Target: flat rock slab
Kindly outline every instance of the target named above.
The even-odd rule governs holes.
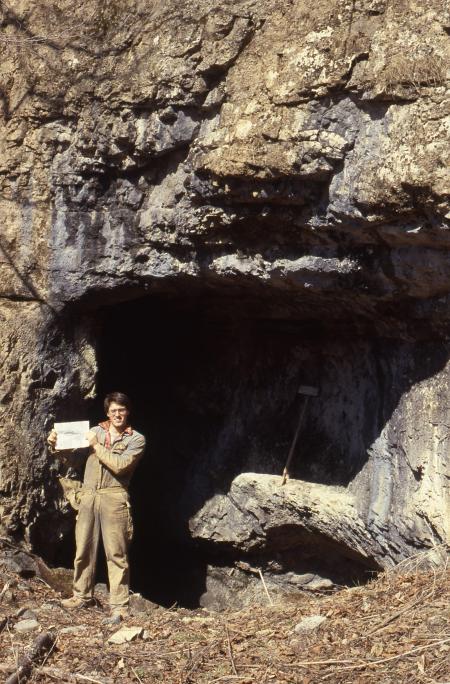
[[[367,527],[359,513],[352,493],[342,487],[292,480],[285,486],[281,486],[281,477],[252,472],[239,474],[232,482],[228,494],[214,494],[190,520],[190,529],[193,539],[220,543],[247,553],[262,550],[267,544],[272,552],[303,542],[306,536],[315,543],[332,542],[342,555],[354,557],[356,551],[361,562],[381,557],[383,552],[378,539]]]
[[[39,622],[35,619],[27,619],[25,620],[21,620],[14,625],[15,632],[23,633],[33,631],[39,628]]]
[[[323,616],[317,615],[309,616],[304,618],[295,626],[294,630],[296,633],[300,633],[314,630],[321,626],[325,622],[327,618]]]
[[[81,624],[82,625],[77,625],[65,627],[60,630],[60,634],[76,634],[84,632],[87,628],[87,625]]]
[[[144,631],[142,627],[124,627],[113,634],[108,640],[109,643],[112,643],[117,645],[125,643],[130,642],[142,636]]]

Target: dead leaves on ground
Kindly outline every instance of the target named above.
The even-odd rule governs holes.
[[[15,612],[23,605],[36,611],[42,629],[54,628],[58,634],[56,647],[44,664],[36,668],[29,681],[38,684],[60,681],[75,684],[94,682],[102,684],[148,683],[187,684],[315,684],[319,682],[377,684],[443,683],[450,681],[450,570],[442,568],[433,572],[422,572],[412,569],[386,573],[364,587],[349,588],[332,595],[316,596],[304,593],[271,606],[253,606],[239,612],[215,614],[202,611],[156,609],[151,613],[130,618],[126,624],[144,627],[146,638],[121,645],[107,644],[113,630],[101,624],[105,612],[98,608],[68,614],[59,607],[55,593],[36,579],[20,580],[15,589],[15,602],[4,601],[0,606],[0,620],[8,618],[0,635],[2,670],[6,674],[12,671],[15,661],[36,635],[14,633]],[[321,615],[327,618],[317,630],[297,634],[293,628],[304,616]],[[0,590],[15,578],[3,572]],[[80,630],[69,633],[61,632],[66,626],[83,625]]]

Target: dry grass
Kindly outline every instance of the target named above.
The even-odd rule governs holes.
[[[440,55],[408,55],[400,53],[392,56],[382,72],[381,77],[387,92],[392,92],[399,88],[410,89],[417,92],[424,87],[436,87],[446,82],[446,72],[447,66],[445,61]]]
[[[105,614],[99,609],[81,610],[75,614],[69,614],[58,607],[57,595],[39,580],[20,581],[15,590],[17,603],[2,602],[1,615],[10,617],[20,605],[36,609],[43,629],[54,628],[58,635],[56,646],[44,665],[36,668],[30,681],[35,683],[52,682],[95,682],[103,684],[134,682],[178,684],[211,684],[215,683],[262,684],[277,683],[314,684],[319,682],[379,684],[448,683],[450,679],[450,572],[445,563],[435,570],[422,570],[424,557],[420,555],[384,574],[367,586],[344,589],[335,595],[315,596],[300,592],[294,599],[265,607],[257,606],[221,615],[198,611],[155,609],[151,614],[130,618],[128,624],[142,626],[147,630],[146,639],[115,647],[106,642],[111,630],[100,623]],[[0,636],[2,669],[12,671],[17,658],[37,635],[19,635],[14,632],[12,618]],[[328,619],[315,631],[296,635],[294,628],[302,617],[320,614]],[[84,624],[81,633],[61,634],[62,627]],[[3,582],[14,579],[3,572]]]

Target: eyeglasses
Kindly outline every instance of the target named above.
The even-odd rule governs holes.
[[[111,409],[107,412],[110,414],[123,414],[127,412],[127,409],[125,408],[121,409]]]

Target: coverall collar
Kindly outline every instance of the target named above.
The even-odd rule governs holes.
[[[111,448],[111,435],[110,431],[111,421],[107,420],[99,424],[100,427],[105,430],[106,433],[105,438],[105,444],[106,448]],[[114,441],[118,441],[122,439],[124,434],[130,435],[134,434],[131,426],[127,426],[120,434],[120,436]]]
[[[109,432],[110,427],[112,422],[108,420],[103,422],[99,423],[99,426],[107,432]],[[121,434],[125,434],[132,435],[134,430],[130,427],[132,426],[127,426],[123,431]]]

